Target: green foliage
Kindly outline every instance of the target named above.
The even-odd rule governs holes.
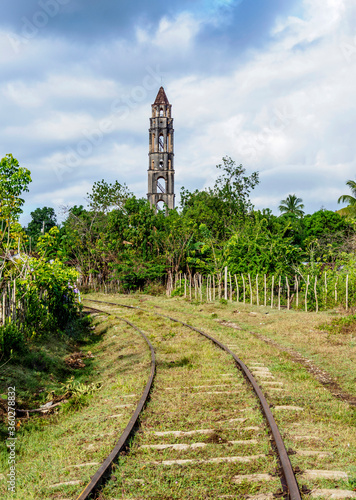
[[[7,357],[11,355],[12,351],[20,352],[26,349],[23,331],[15,324],[11,322],[1,327],[0,328],[0,352]]]
[[[173,291],[171,294],[171,297],[173,297],[177,296],[182,297],[184,294],[185,289],[184,284],[183,282],[182,285],[177,286]]]
[[[78,292],[74,284],[77,280],[78,274],[76,270],[67,267],[58,259],[48,262],[44,259],[39,259],[31,258],[28,263],[30,267],[30,272],[25,278],[18,280],[18,291],[27,302],[27,310],[26,323],[28,327],[32,329],[32,335],[36,336],[47,330],[49,325],[60,328],[64,328],[71,320],[75,318],[79,310],[79,306],[76,300]]]
[[[215,183],[213,190],[214,193],[217,197],[225,202],[231,214],[241,213],[245,214],[253,208],[249,198],[250,191],[254,189],[259,183],[259,176],[258,172],[254,172],[249,176],[245,176],[246,169],[240,164],[238,167],[235,162],[228,156],[222,158],[223,162],[216,167],[223,172],[218,178]]]
[[[348,212],[349,216],[354,217],[355,217],[356,213],[356,182],[352,180],[347,180],[346,185],[350,188],[352,195],[343,195],[339,197],[338,202],[339,203],[348,203]]]
[[[338,334],[349,331],[347,330],[351,328],[355,331],[356,329],[356,315],[349,315],[344,317],[339,318],[335,318],[329,323],[324,323],[318,326],[318,330],[319,329],[323,331],[327,331],[332,334]]]
[[[22,193],[28,191],[28,186],[31,181],[30,171],[27,169],[19,166],[19,163],[10,153],[0,160],[0,219],[9,223],[17,220],[22,211],[22,207],[24,200],[20,197]]]
[[[93,382],[89,384],[82,383],[74,380],[74,376],[72,376],[67,382],[62,384],[61,390],[61,394],[66,393],[71,396],[77,396],[92,395],[103,387],[101,382]],[[53,400],[53,394],[49,393],[47,396],[47,401]]]
[[[106,213],[115,208],[122,208],[126,201],[133,194],[128,191],[126,184],[122,185],[116,180],[112,185],[103,180],[100,181],[95,182],[92,189],[92,192],[87,194],[89,202],[90,209],[97,212],[102,212]]]
[[[297,217],[302,217],[304,214],[303,210],[304,206],[302,203],[303,199],[299,198],[294,194],[292,195],[288,195],[288,197],[284,200],[282,200],[279,209],[282,214],[286,214],[293,215]]]
[[[303,222],[306,232],[306,238],[321,238],[330,235],[337,235],[340,239],[349,235],[352,230],[352,224],[345,218],[334,212],[326,210],[319,210],[313,214],[305,216]]]
[[[181,194],[181,202],[182,212],[186,219],[195,222],[197,225],[204,224],[211,233],[213,238],[220,240],[224,240],[230,236],[233,230],[237,228],[244,219],[247,213],[253,209],[252,205],[249,199],[249,193],[259,184],[259,177],[257,172],[252,173],[249,177],[245,175],[245,170],[242,165],[237,166],[235,162],[229,157],[223,157],[223,163],[216,166],[222,172],[216,181],[214,187],[201,191],[190,192],[182,187]]]
[[[291,237],[285,236],[289,228],[288,224],[281,233],[273,234],[268,228],[268,222],[265,218],[252,217],[243,227],[230,238],[225,247],[225,255],[227,264],[232,274],[250,273],[253,277],[259,274],[293,274],[293,266],[301,261],[302,255],[301,249],[297,246],[293,245]]]
[[[42,208],[37,208],[30,214],[32,219],[29,223],[26,229],[26,232],[29,237],[31,237],[32,248],[35,248],[38,238],[43,234],[47,232],[52,228],[57,225],[56,215],[54,209],[49,207],[44,207]]]
[[[39,237],[37,244],[37,249],[39,254],[42,259],[53,259],[58,256],[63,257],[61,235],[59,230],[55,225],[46,233]]]

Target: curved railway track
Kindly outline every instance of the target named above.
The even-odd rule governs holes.
[[[85,500],[93,497],[94,492],[98,490],[98,489],[109,473],[114,462],[120,454],[127,446],[128,441],[132,435],[137,424],[141,413],[147,401],[154,379],[156,368],[156,358],[154,349],[151,343],[144,333],[135,325],[131,322],[123,318],[116,316],[118,320],[123,321],[137,331],[145,340],[151,352],[151,370],[150,375],[143,393],[131,418],[115,447],[91,479],[90,481],[78,498],[78,500]],[[101,311],[93,308],[87,308],[94,312],[105,313],[105,311]]]
[[[175,318],[138,307],[129,305],[95,300],[85,299],[86,301],[113,307],[130,309],[157,316],[178,324],[195,332],[204,337],[223,350],[231,356],[240,371],[251,386],[259,401],[260,408],[267,423],[270,432],[273,452],[275,453],[280,467],[278,472],[283,490],[283,496],[292,500],[300,500],[301,496],[298,484],[285,446],[279,430],[266,399],[263,394],[259,386],[248,367],[225,345],[205,332],[186,323]],[[95,493],[111,469],[113,463],[125,448],[147,400],[152,386],[155,370],[155,359],[154,350],[152,345],[145,335],[137,326],[125,319],[117,317],[118,319],[123,320],[138,331],[143,336],[150,347],[152,355],[152,366],[150,379],[135,411],[128,425],[114,449],[92,478],[90,482],[78,498],[77,500],[82,500],[93,498]],[[95,311],[106,314],[114,315],[105,310],[95,309]],[[195,462],[190,460],[182,462]]]

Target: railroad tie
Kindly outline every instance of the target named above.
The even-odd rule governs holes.
[[[319,498],[321,497],[327,499],[339,500],[344,499],[349,499],[356,498],[356,492],[354,491],[347,490],[329,489],[313,489],[310,495],[311,498]]]
[[[179,465],[198,464],[211,463],[249,463],[253,461],[267,456],[263,454],[248,456],[239,456],[219,457],[207,459],[188,459],[176,460],[154,461],[150,464],[157,465],[162,465],[166,466]]]

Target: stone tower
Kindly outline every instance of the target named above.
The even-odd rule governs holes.
[[[163,87],[161,87],[152,108],[152,117],[150,118],[149,141],[149,158],[148,181],[148,199],[151,205],[157,207],[157,204],[162,201],[167,205],[169,209],[173,209],[175,205],[174,182],[174,138],[173,119],[171,116],[171,107]]]

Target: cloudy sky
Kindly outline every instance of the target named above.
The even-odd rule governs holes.
[[[293,192],[304,200],[306,211],[310,213],[322,207],[336,211],[338,197],[349,192],[344,182],[356,178],[355,132],[356,106],[356,6],[352,0],[150,0],[16,0],[3,6],[0,21],[0,155],[11,153],[32,172],[33,181],[27,194],[23,223],[28,222],[28,214],[37,207],[52,206],[57,212],[62,205],[85,204],[85,197],[94,182],[101,179],[126,183],[137,196],[147,196],[148,131],[151,106],[162,83],[174,109],[176,192],[183,186],[192,190],[211,186],[217,174],[215,166],[227,154],[249,171],[260,171],[260,182],[251,199],[257,208],[269,207],[277,214],[280,200]]]

